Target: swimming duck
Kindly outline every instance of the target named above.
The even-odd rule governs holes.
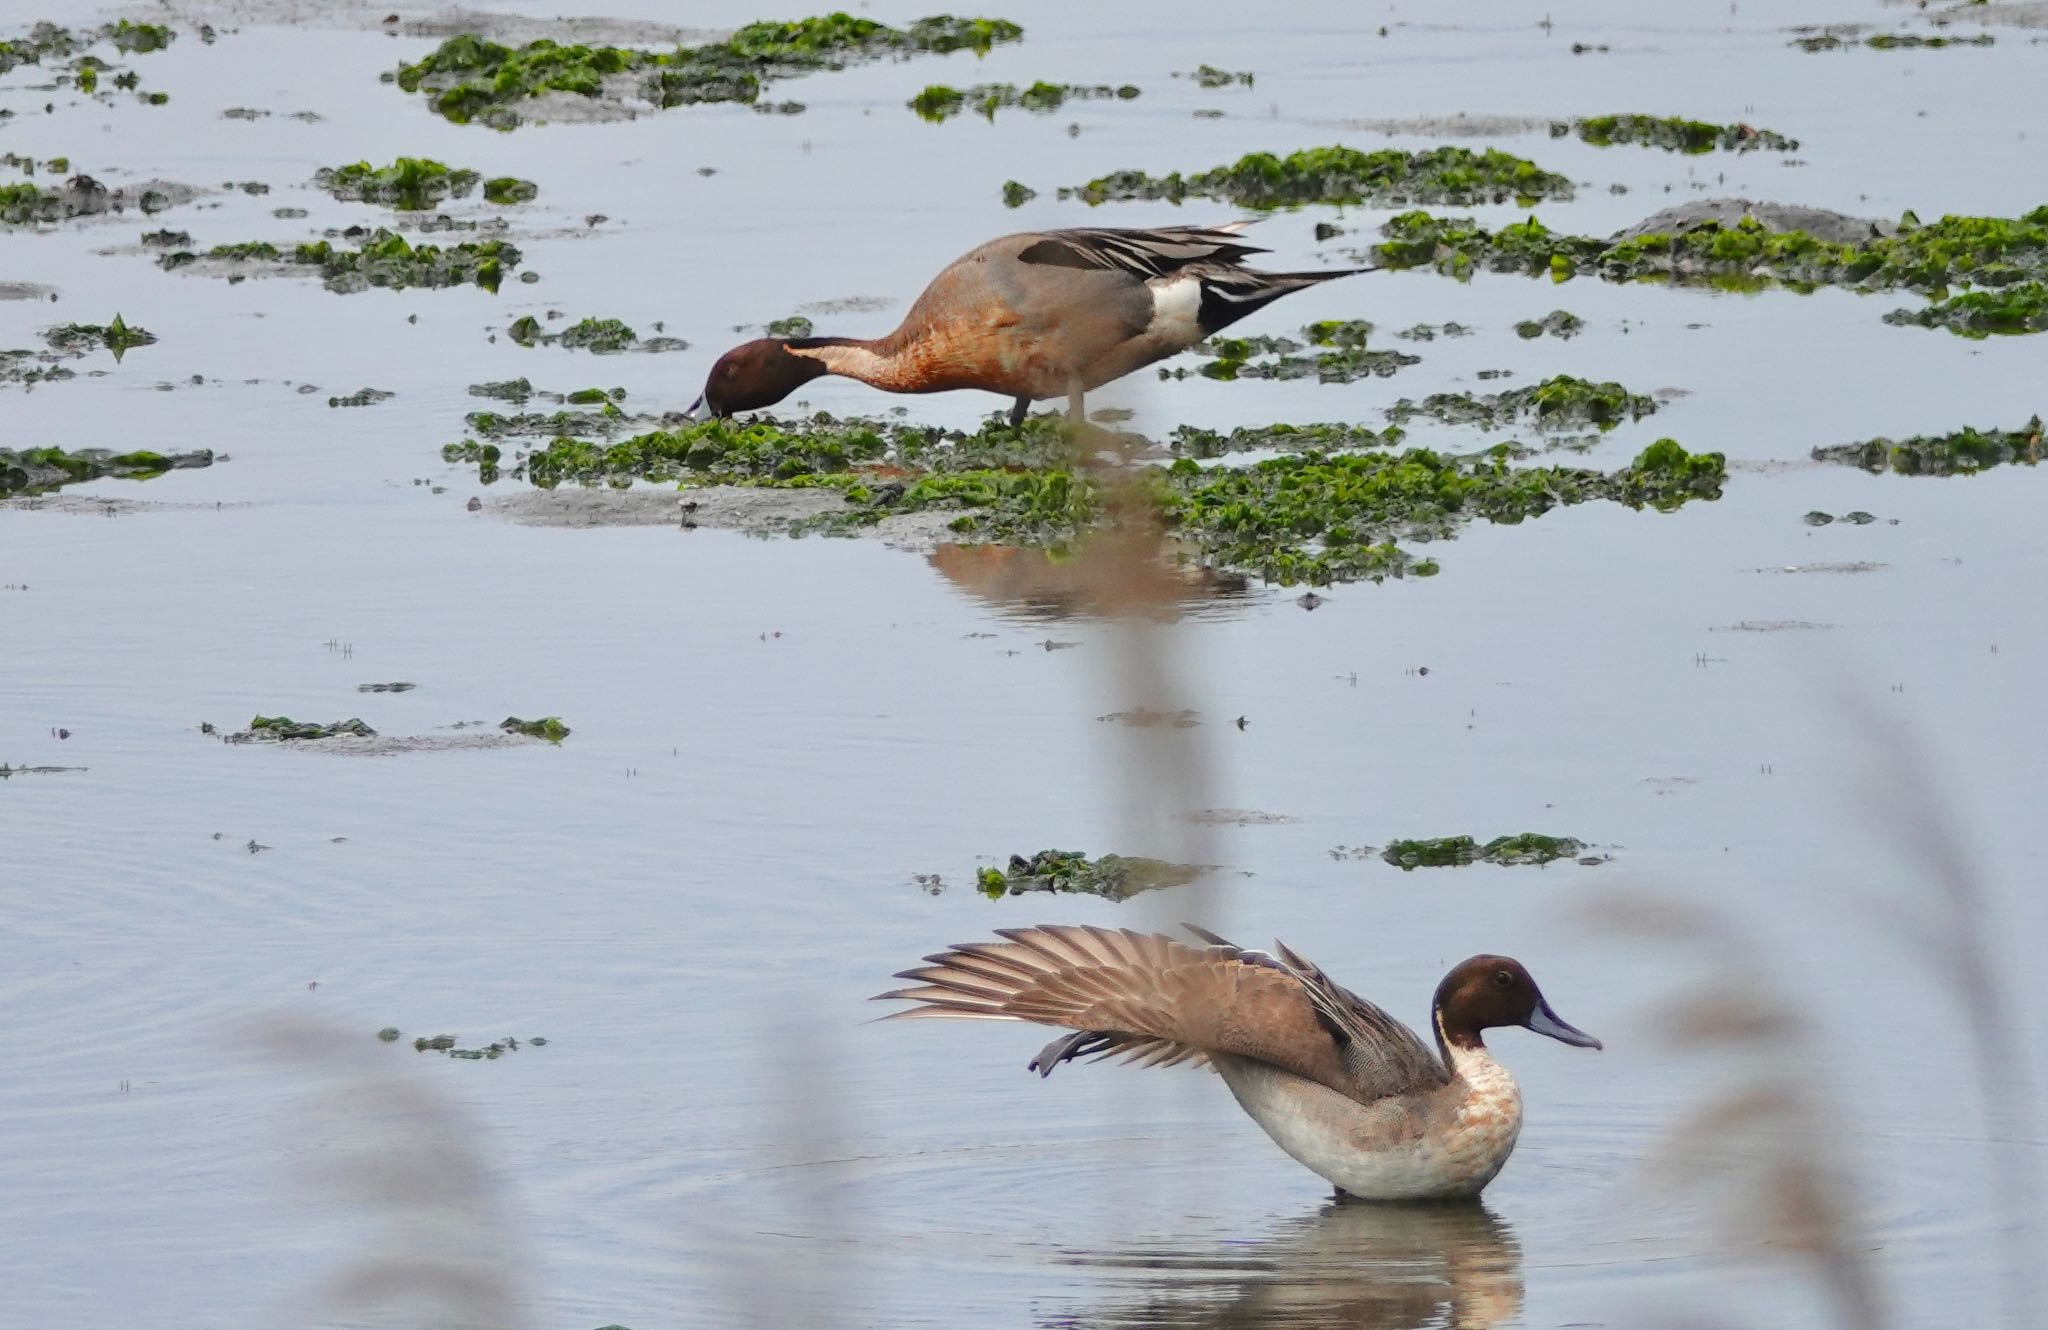
[[[1274,954],[1237,947],[1207,930],[1185,926],[1208,945],[1199,948],[1162,935],[1088,926],[1042,925],[995,931],[1003,941],[958,944],[897,975],[916,984],[878,996],[919,1004],[890,1016],[1023,1021],[1068,1028],[1029,1063],[1043,1076],[1070,1059],[1118,1056],[1148,1066],[1204,1061],[1220,1074],[1240,1105],[1285,1152],[1353,1198],[1377,1201],[1437,1200],[1476,1196],[1499,1172],[1514,1147],[1522,1121],[1521,1091],[1510,1073],[1490,1056],[1484,1030],[1518,1025],[1576,1047],[1601,1048],[1601,1042],[1558,1018],[1523,965],[1505,956],[1477,955],[1454,966],[1435,991],[1432,1007],[1435,1050],[1380,1008],[1335,984],[1317,966],[1278,942]]]
[[[896,330],[877,340],[825,337],[755,339],[726,352],[714,365],[691,415],[702,409],[715,417],[774,405],[817,376],[836,373],[891,392],[922,393],[973,387],[1013,397],[1010,424],[1020,423],[1033,400],[1067,397],[1071,419],[1079,421],[1084,392],[1190,347],[1290,292],[1364,269],[1271,274],[1242,267],[1246,255],[1269,252],[1239,239],[1247,221],[1213,226],[1141,230],[1090,228],[1020,233],[991,240],[952,263],[929,284]]]

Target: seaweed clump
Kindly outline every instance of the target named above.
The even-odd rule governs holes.
[[[1250,153],[1235,163],[1187,176],[1177,172],[1158,178],[1137,170],[1123,170],[1076,187],[1062,187],[1058,195],[1095,205],[1110,201],[1162,200],[1178,204],[1188,198],[1212,198],[1255,209],[1272,209],[1318,203],[1391,205],[1424,204],[1532,203],[1541,199],[1571,199],[1572,181],[1524,159],[1495,149],[1476,151],[1458,146],[1443,146],[1417,153],[1394,148],[1367,151],[1341,146],[1297,150],[1284,158],[1268,152]]]
[[[65,485],[106,478],[146,480],[172,470],[211,466],[215,456],[209,449],[183,454],[167,454],[145,450],[120,452],[104,449],[67,450],[54,447],[15,449],[0,447],[0,495],[43,494]]]
[[[467,198],[482,183],[485,200],[500,205],[524,202],[538,196],[538,186],[513,177],[494,177],[486,182],[476,170],[452,167],[428,158],[398,157],[387,167],[374,167],[366,160],[334,168],[322,168],[315,173],[314,183],[338,200],[376,203],[407,211],[431,209],[448,200]]]
[[[1383,240],[1369,252],[1382,267],[1429,267],[1463,281],[1479,270],[1547,275],[1561,281],[1587,271],[1613,281],[1658,281],[1748,291],[1779,285],[1802,291],[1830,285],[1868,291],[1904,288],[1945,295],[1952,284],[1997,288],[2048,278],[2048,204],[2015,218],[1949,215],[1925,224],[1909,211],[1895,228],[1853,240],[1830,240],[1800,229],[1777,229],[1748,214],[1731,223],[1707,218],[1675,230],[1651,230],[1610,240],[1552,232],[1533,216],[1491,231],[1468,218],[1442,217],[1418,210],[1400,214],[1382,225]]]
[[[1652,414],[1658,409],[1654,398],[1632,392],[1617,382],[1595,382],[1569,375],[1558,375],[1532,385],[1495,394],[1436,393],[1418,402],[1403,397],[1386,410],[1388,420],[1401,425],[1421,415],[1446,424],[1491,429],[1522,420],[1539,429],[1563,429],[1593,426],[1603,430]]]
[[[1192,457],[1134,472],[1133,483],[1110,490],[1073,464],[1061,422],[1049,417],[1028,418],[1020,430],[994,424],[972,434],[820,415],[798,422],[717,420],[690,422],[610,442],[562,437],[511,460],[493,443],[468,438],[443,450],[447,461],[474,463],[487,481],[508,473],[542,486],[646,480],[836,489],[846,504],[800,529],[846,531],[924,509],[956,512],[948,527],[971,541],[1062,548],[1127,512],[1156,520],[1195,559],[1290,585],[1434,574],[1435,561],[1412,557],[1396,541],[1449,539],[1474,518],[1513,524],[1558,507],[1599,499],[1668,511],[1691,500],[1718,498],[1727,471],[1720,453],[1691,454],[1673,440],[1658,440],[1620,471],[1514,466],[1516,449],[1506,444],[1465,456],[1425,450],[1286,454],[1241,468],[1200,466]]]
[[[1333,321],[1317,322],[1300,329],[1302,341],[1270,335],[1212,339],[1193,348],[1212,357],[1194,371],[1207,378],[1228,381],[1242,378],[1292,380],[1312,377],[1322,383],[1349,383],[1365,377],[1390,377],[1401,368],[1418,363],[1421,357],[1396,350],[1370,350],[1366,344],[1373,325],[1365,320]],[[1158,369],[1161,379],[1186,377],[1186,369]]]
[[[586,317],[557,331],[549,332],[531,315],[521,317],[508,326],[506,334],[511,340],[524,347],[551,346],[588,350],[595,354],[614,354],[632,351],[655,353],[688,349],[689,343],[682,339],[664,336],[642,339],[632,327],[615,318]]]
[[[230,742],[273,741],[318,741],[344,736],[369,738],[376,737],[376,731],[358,717],[324,724],[297,721],[285,716],[258,716],[253,717],[247,729],[239,734],[227,736]]]
[[[1544,864],[1563,858],[1576,858],[1586,847],[1584,842],[1568,837],[1557,837],[1534,833],[1498,837],[1482,845],[1470,836],[1395,840],[1381,851],[1382,861],[1410,872],[1417,867],[1462,866],[1477,862],[1487,862],[1502,865]]]
[[[64,352],[79,353],[102,347],[110,351],[118,363],[126,351],[138,346],[153,344],[158,340],[155,335],[140,327],[128,325],[118,312],[108,325],[68,324],[48,330],[44,338],[53,349]]]
[[[2017,430],[1978,430],[1969,426],[1945,435],[1912,437],[1896,441],[1884,437],[1856,443],[1816,447],[1812,451],[1813,460],[1857,466],[1874,474],[1888,472],[1903,475],[1942,475],[1971,474],[2004,464],[2037,465],[2045,456],[2043,420],[2038,414]]]
[[[982,52],[1022,37],[1022,28],[1003,19],[923,18],[901,29],[841,12],[791,22],[753,22],[721,42],[666,51],[559,43],[544,38],[515,48],[468,33],[451,38],[418,62],[402,63],[390,78],[407,93],[425,93],[433,110],[456,123],[480,122],[506,130],[522,122],[521,103],[551,92],[621,101],[633,97],[660,108],[707,102],[757,103],[766,81],[869,60],[966,49]]]
[[[558,744],[571,733],[570,727],[566,726],[558,717],[550,716],[532,720],[527,720],[514,716],[501,721],[499,728],[507,733],[543,739]]]
[[[1569,311],[1558,309],[1539,319],[1519,321],[1513,326],[1517,336],[1525,340],[1530,340],[1546,335],[1554,336],[1562,340],[1568,340],[1582,331],[1585,325],[1583,319]]]
[[[1739,122],[1725,125],[1676,117],[1659,117],[1637,114],[1586,117],[1551,123],[1550,134],[1554,139],[1573,135],[1593,146],[1637,145],[1690,154],[1701,154],[1716,151],[1796,151],[1799,142],[1770,130]]]
[[[1201,876],[1202,868],[1148,858],[1110,854],[1091,860],[1081,852],[1048,849],[1029,856],[1012,855],[1004,869],[982,868],[976,874],[977,889],[992,899],[1035,892],[1083,893],[1118,901],[1146,891],[1184,885]]]
[[[443,246],[411,243],[403,234],[383,228],[367,231],[354,227],[345,235],[359,240],[355,247],[338,246],[326,239],[302,243],[290,250],[262,241],[216,245],[203,257],[230,265],[269,263],[318,268],[328,289],[345,295],[378,286],[391,289],[440,288],[473,284],[495,294],[506,274],[520,262],[521,252],[503,240],[466,241]],[[202,256],[183,249],[159,256],[158,264],[169,271],[195,262]]]
[[[1919,310],[1896,310],[1884,316],[1887,324],[1940,327],[1969,338],[1980,339],[1993,335],[2027,334],[2048,330],[2048,282],[2033,280],[1987,290],[1971,290],[1934,301]]]
[[[1172,465],[1163,509],[1169,529],[1216,564],[1248,571],[1287,586],[1435,574],[1439,566],[1400,547],[1396,541],[1448,539],[1473,518],[1512,525],[1562,506],[1602,499],[1669,512],[1694,499],[1718,499],[1726,476],[1725,458],[1719,453],[1694,454],[1664,438],[1646,448],[1630,465],[1612,473],[1565,467],[1513,467],[1507,445],[1464,456],[1416,448],[1397,453],[1301,454],[1266,459],[1244,468],[1201,468],[1186,458]]]
[[[927,86],[906,104],[922,119],[937,124],[971,110],[993,123],[998,109],[1015,108],[1042,114],[1058,110],[1069,100],[1132,100],[1141,94],[1136,86],[1055,84],[1040,81],[1023,88],[1007,83],[981,84],[962,89],[938,84]]]
[[[1830,51],[1862,47],[1879,50],[1916,49],[1939,49],[1961,46],[1989,47],[1996,43],[1991,33],[1981,33],[1974,36],[1954,36],[1891,32],[1873,34],[1859,41],[1852,35],[1824,31],[1794,39],[1790,45],[1807,52]]]

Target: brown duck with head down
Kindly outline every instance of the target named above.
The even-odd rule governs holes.
[[[1332,982],[1318,967],[1280,943],[1273,954],[1239,948],[1205,930],[1188,927],[1209,945],[1198,948],[1161,935],[1086,926],[1048,925],[997,931],[1005,941],[959,944],[898,975],[916,985],[880,995],[919,1004],[893,1016],[1025,1021],[1073,1030],[1050,1044],[1030,1064],[1043,1075],[1077,1056],[1121,1056],[1145,1066],[1205,1061],[1220,1074],[1242,1107],[1288,1154],[1354,1198],[1383,1201],[1434,1200],[1476,1196],[1501,1169],[1515,1145],[1522,1119],[1520,1087],[1485,1047],[1483,1031],[1517,1025],[1577,1047],[1601,1048],[1601,1043],[1557,1017],[1524,966],[1507,957],[1480,954],[1454,967],[1437,988],[1432,1007],[1435,1050],[1385,1011]]]
[[[1014,398],[1010,421],[1019,423],[1033,400],[1064,397],[1077,421],[1085,392],[1187,348],[1291,292],[1362,269],[1270,274],[1242,267],[1245,256],[1266,251],[1240,240],[1245,221],[1216,226],[1143,230],[1081,229],[1022,233],[994,239],[953,262],[930,283],[896,330],[877,340],[841,338],[757,339],[732,349],[715,363],[691,415],[702,409],[717,417],[773,405],[819,375],[836,373],[893,392],[923,393],[972,387]]]

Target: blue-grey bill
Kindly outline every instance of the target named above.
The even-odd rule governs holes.
[[[705,404],[705,397],[701,394],[683,414],[686,419],[694,420],[698,418],[698,414]]]
[[[1546,1002],[1539,999],[1537,1007],[1526,1022],[1526,1027],[1535,1032],[1558,1040],[1571,1046],[1590,1048],[1597,1050],[1604,1046],[1600,1040],[1574,1027],[1560,1018]]]

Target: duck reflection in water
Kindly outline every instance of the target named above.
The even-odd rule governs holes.
[[[1205,1250],[1163,1248],[1074,1254],[1076,1264],[1113,1267],[1134,1276],[1091,1311],[1043,1320],[1044,1327],[1104,1327],[1245,1330],[1404,1330],[1434,1327],[1481,1330],[1517,1321],[1525,1298],[1521,1250],[1510,1227],[1479,1201],[1396,1205],[1333,1201],[1317,1213],[1292,1220],[1266,1239]]]

